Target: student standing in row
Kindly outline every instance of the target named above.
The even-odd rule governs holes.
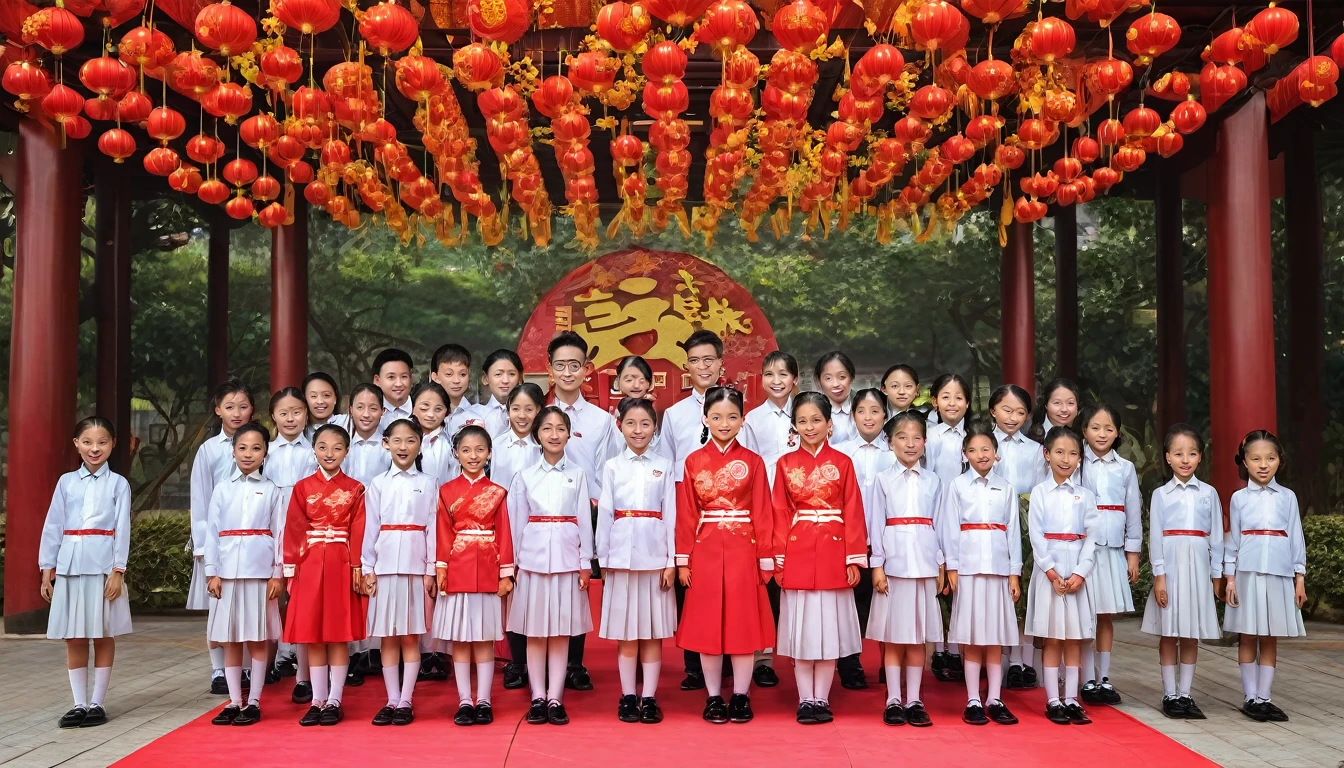
[[[480,421],[475,412],[474,406],[466,397],[471,381],[471,356],[469,351],[460,344],[448,343],[437,348],[431,359],[429,380],[442,388],[445,394],[445,405],[448,410],[444,425],[446,436],[450,439],[455,432],[470,421]]]
[[[540,462],[541,449],[531,434],[536,415],[545,407],[544,394],[538,385],[526,382],[515,386],[505,399],[509,417],[509,428],[493,438],[489,468],[490,480],[506,489],[510,488],[517,473]],[[526,637],[512,629],[507,629],[506,636],[509,644],[511,660],[503,668],[503,685],[506,690],[518,689],[528,685],[526,661]]]
[[[307,416],[305,435],[311,443],[312,434],[317,428],[329,422],[345,428],[349,431],[351,427],[349,414],[339,414],[340,394],[335,379],[325,372],[317,371],[309,374],[304,380],[300,389],[307,407]]]
[[[934,380],[931,391],[938,423],[930,428],[926,451],[926,462],[944,484],[949,484],[962,475],[965,442],[968,432],[966,427],[971,395],[970,384],[958,374],[946,373]],[[931,669],[936,679],[943,681],[959,681],[963,679],[962,660],[957,643],[949,640],[945,651],[943,643],[935,643]]]
[[[283,531],[283,518],[296,482],[316,472],[317,466],[308,430],[307,417],[311,407],[299,388],[285,387],[273,394],[270,403],[271,416],[278,432],[266,451],[265,476],[279,489],[281,525]],[[299,646],[283,643],[276,653],[278,660],[267,674],[267,682],[277,682],[280,675],[280,669],[292,670],[296,678],[296,689],[292,697],[295,703],[307,703],[311,698],[311,686],[308,675],[306,654]],[[326,383],[320,379],[314,379],[310,386],[316,391],[325,393]],[[328,420],[337,419],[336,415],[326,410]],[[325,405],[327,401],[324,397],[320,402]]]
[[[481,402],[474,407],[475,418],[466,420],[467,425],[478,420],[492,438],[505,432],[509,427],[507,400],[510,393],[522,380],[522,362],[516,353],[507,349],[496,349],[483,360],[481,384],[482,389]]]
[[[399,349],[388,348],[381,351],[375,358],[373,368],[373,384],[385,396],[382,405],[383,409],[378,430],[380,436],[388,424],[397,419],[411,417],[412,407],[410,395],[413,384],[413,360],[409,354]]]
[[[834,444],[839,444],[857,437],[850,400],[855,373],[854,363],[841,351],[832,351],[823,355],[816,363],[813,370],[816,386],[828,399],[831,404],[832,426],[832,434],[830,441]]]

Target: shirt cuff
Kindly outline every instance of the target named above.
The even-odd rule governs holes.
[[[287,578],[292,578],[295,573],[295,565],[289,564],[283,564],[282,569],[283,576]]]
[[[504,565],[500,567],[500,578],[512,578],[515,574],[515,565]]]
[[[436,568],[447,568],[447,563],[444,561],[436,561],[434,564]]]
[[[432,563],[427,563],[425,574],[427,576],[431,576],[431,577],[436,575],[436,564],[431,562]]]
[[[1154,562],[1150,561],[1151,572],[1154,577],[1165,575],[1165,570],[1162,562]]]
[[[1055,567],[1055,564],[1052,558],[1047,557],[1036,560],[1035,563],[1037,569],[1044,573]]]
[[[759,569],[765,571],[774,571],[774,560],[770,558],[759,558]]]
[[[204,548],[202,547],[200,548],[194,548],[192,551],[193,557],[204,557]]]
[[[677,554],[674,558],[675,565],[679,567],[684,567],[688,565],[689,555]]]
[[[272,572],[272,577],[277,579],[282,578],[283,574],[282,566],[278,564],[273,567]]]
[[[205,577],[210,578],[216,577],[219,575],[217,566],[207,565],[206,564],[204,568]]]
[[[1306,571],[1305,569],[1305,565],[1294,565],[1294,575],[1305,575]]]
[[[783,569],[785,560],[785,555],[781,554],[774,557],[774,563],[776,568]]]
[[[868,559],[866,555],[858,554],[860,555],[849,555],[846,560],[846,565],[856,565],[862,568],[864,567],[868,567]]]
[[[1021,577],[1021,566],[1017,565],[1010,568],[1010,576],[1014,576]]]
[[[1230,564],[1225,564],[1222,572],[1224,576],[1229,577],[1234,577],[1236,572],[1235,564],[1234,563]]]
[[[111,571],[124,574],[126,570],[126,567],[123,563],[122,565],[114,565]]]
[[[884,562],[884,558],[879,556],[873,556],[869,558],[869,568],[879,568],[883,567]]]
[[[1126,553],[1140,553],[1142,548],[1141,539],[1136,538],[1134,539],[1125,539],[1124,549]]]

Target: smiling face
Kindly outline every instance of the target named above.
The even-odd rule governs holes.
[[[329,430],[317,436],[314,445],[314,452],[320,467],[329,475],[333,475],[340,470],[340,466],[348,452],[348,444],[336,433]]]
[[[655,433],[656,427],[654,421],[643,408],[631,408],[621,420],[619,427],[629,447],[637,454],[642,454],[647,448]]]
[[[1008,393],[1002,400],[991,409],[991,414],[998,428],[1008,435],[1015,435],[1026,424],[1028,413],[1025,404],[1015,396]]]
[[[1064,426],[1071,425],[1078,412],[1078,405],[1077,398],[1069,389],[1062,387],[1056,387],[1047,401],[1046,412],[1051,424],[1058,426]]]
[[[421,392],[414,405],[413,412],[422,429],[427,432],[431,432],[441,427],[448,414],[448,407],[437,393],[428,390]]]
[[[319,379],[315,379],[308,383],[304,393],[308,408],[313,418],[316,423],[325,423],[335,411],[337,404],[337,398],[335,390],[326,382]]]
[[[693,387],[699,392],[703,392],[719,381],[723,370],[722,359],[713,344],[698,344],[687,349],[686,369],[690,375]]]
[[[464,435],[458,442],[455,453],[464,473],[469,477],[473,478],[478,477],[483,473],[491,452],[490,446],[486,440],[474,432]]]
[[[1081,448],[1076,440],[1069,437],[1059,437],[1044,450],[1045,458],[1051,469],[1055,482],[1060,483],[1071,477],[1078,466],[1081,456]]]
[[[411,368],[403,362],[397,361],[389,361],[383,365],[378,374],[374,376],[373,383],[381,389],[390,404],[395,407],[399,407],[407,401],[411,387]]]
[[[844,406],[849,397],[852,384],[852,377],[842,363],[837,360],[832,360],[823,367],[818,383],[821,390],[831,401],[835,406]]]
[[[1194,475],[1202,458],[1202,454],[1196,441],[1187,435],[1181,434],[1173,437],[1169,448],[1165,453],[1164,457],[1179,482],[1188,482]]]
[[[906,421],[901,424],[900,428],[893,433],[890,441],[890,445],[898,461],[907,469],[915,466],[923,455],[925,450],[926,435],[914,421]]]
[[[919,396],[919,387],[913,378],[903,370],[898,369],[892,372],[882,384],[882,389],[888,401],[888,405],[895,412],[908,410],[913,402]]]
[[[560,414],[552,412],[545,415],[538,429],[537,439],[547,460],[553,464],[559,461],[563,456],[570,434],[569,430]]]
[[[997,460],[997,453],[993,442],[989,436],[981,434],[973,436],[963,452],[971,468],[975,470],[982,477],[989,473]]]
[[[1281,459],[1278,449],[1273,442],[1266,440],[1258,440],[1247,445],[1244,454],[1244,465],[1252,481],[1262,486],[1267,485],[1273,480],[1281,464]]]
[[[626,367],[621,373],[617,381],[617,389],[626,397],[641,399],[648,397],[653,385],[636,366],[631,365]]]
[[[865,440],[870,442],[876,439],[881,433],[885,422],[886,414],[883,404],[875,401],[870,397],[866,397],[855,405],[853,411],[853,417],[860,436]]]
[[[781,360],[777,360],[763,370],[761,380],[768,399],[778,407],[782,408],[784,404],[792,394],[798,377],[791,373],[786,363]]]
[[[708,428],[711,437],[721,446],[725,446],[735,438],[740,431],[743,417],[740,409],[733,403],[727,400],[723,400],[713,404],[703,418],[703,422]]]
[[[382,402],[371,392],[365,391],[356,395],[351,403],[350,414],[355,431],[362,439],[366,440],[370,438],[376,430],[383,414]]]
[[[233,456],[239,470],[245,475],[253,473],[260,467],[266,455],[267,446],[261,434],[254,431],[248,431],[234,441],[233,446]]]
[[[518,396],[508,407],[508,415],[511,427],[515,434],[522,436],[530,434],[533,422],[540,408],[530,397]]]
[[[831,424],[818,407],[810,403],[804,403],[795,407],[793,417],[793,424],[795,431],[799,434],[804,448],[814,453],[823,445],[829,436]]]
[[[307,408],[304,402],[293,396],[286,396],[271,404],[272,417],[281,436],[288,440],[293,440],[302,433],[306,425]]]
[[[1100,410],[1092,416],[1085,428],[1083,435],[1093,452],[1099,456],[1103,456],[1110,451],[1118,434],[1114,422],[1109,413],[1104,410]]]
[[[566,399],[566,402],[571,402],[579,396],[583,382],[591,370],[582,349],[572,346],[561,346],[556,349],[550,361],[551,375],[557,393]]]
[[[400,424],[393,429],[390,434],[383,438],[383,447],[389,451],[394,465],[400,470],[404,471],[413,466],[420,452],[422,439],[411,427],[405,424]]]
[[[483,376],[483,384],[495,400],[501,404],[506,402],[508,394],[519,381],[521,375],[518,369],[506,358],[493,363]]]
[[[254,410],[252,402],[245,392],[234,392],[225,396],[215,408],[215,415],[220,418],[222,429],[225,435],[232,436],[234,432],[252,419]]]
[[[91,472],[96,472],[109,458],[116,441],[105,428],[97,426],[92,426],[83,430],[73,441],[75,447],[87,469]]]
[[[961,386],[955,381],[949,381],[936,394],[936,407],[943,422],[950,425],[955,425],[961,422],[967,411],[969,403]]]
[[[448,394],[452,402],[458,402],[465,395],[470,383],[470,370],[466,364],[459,362],[442,362],[429,378],[442,386]]]

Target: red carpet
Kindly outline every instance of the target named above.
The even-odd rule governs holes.
[[[681,768],[712,763],[740,767],[805,765],[809,768],[886,765],[898,757],[902,765],[932,765],[941,768],[1052,765],[1066,759],[1085,760],[1088,768],[1111,766],[1210,766],[1216,764],[1117,710],[1102,706],[1090,708],[1093,726],[1057,726],[1044,719],[1042,691],[1006,692],[1005,701],[1023,722],[1013,727],[964,725],[959,718],[965,701],[964,685],[939,683],[926,673],[922,693],[935,725],[931,728],[887,727],[880,722],[886,689],[875,684],[878,663],[875,646],[866,648],[865,661],[871,689],[847,692],[836,683],[831,696],[836,719],[833,724],[804,727],[795,723],[796,694],[788,660],[777,662],[782,685],[772,690],[753,689],[754,722],[714,726],[700,720],[704,692],[682,692],[676,688],[683,675],[681,651],[668,642],[658,695],[667,719],[657,726],[621,723],[615,716],[619,687],[614,645],[592,634],[585,657],[597,690],[581,693],[566,691],[569,726],[529,726],[524,720],[528,704],[527,690],[504,691],[497,673],[493,703],[497,720],[490,726],[455,727],[450,720],[457,704],[455,682],[420,683],[415,694],[417,720],[409,727],[373,727],[369,721],[386,699],[381,677],[370,677],[361,688],[346,688],[346,721],[333,728],[301,728],[296,722],[307,708],[289,703],[290,680],[268,687],[262,702],[264,721],[248,728],[212,727],[212,712],[152,742],[116,764],[120,766],[186,765],[192,768],[318,764],[325,767],[451,764],[473,766],[520,766],[567,762],[598,767],[635,763],[641,768]],[[600,587],[594,581],[593,608],[600,614]]]

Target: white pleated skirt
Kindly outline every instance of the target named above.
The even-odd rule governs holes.
[[[776,643],[774,653],[778,655],[804,661],[831,660],[859,653],[862,648],[862,638],[852,588],[834,590],[782,590]]]
[[[887,577],[888,593],[884,595],[874,589],[866,633],[867,638],[880,642],[899,644],[918,644],[943,641],[943,622],[938,598],[936,578],[905,578]]]
[[[1011,597],[1008,577],[988,574],[965,574],[959,576],[949,623],[947,642],[968,645],[990,646],[994,645],[1009,646],[1020,644],[1020,636],[1014,603]]]
[[[497,641],[503,639],[503,618],[502,599],[495,593],[451,593],[437,597],[433,618],[432,636],[439,640],[458,642],[470,642]]]
[[[588,593],[579,589],[578,572],[569,572],[553,574],[535,573],[520,568],[508,616],[508,630],[530,637],[554,637],[583,635],[593,630]]]
[[[1095,550],[1095,566],[1086,582],[1086,588],[1096,614],[1116,614],[1134,612],[1133,598],[1128,579],[1128,567],[1125,553],[1122,547],[1106,547],[1098,546]]]
[[[1300,637],[1306,634],[1300,610],[1296,604],[1293,577],[1238,570],[1235,577],[1238,600],[1238,607],[1225,606],[1223,629],[1228,632],[1271,637]]]
[[[368,600],[366,625],[368,637],[373,638],[413,635],[420,635],[426,632],[426,594],[423,575],[385,574],[377,576],[375,593]]]
[[[1187,536],[1169,536],[1164,538],[1164,560],[1168,602],[1166,609],[1160,607],[1153,592],[1149,593],[1140,629],[1145,633],[1162,636],[1198,639],[1221,639],[1222,633],[1217,617],[1210,566],[1207,538]]]
[[[282,629],[278,600],[267,600],[267,579],[221,579],[221,598],[212,599],[214,606],[210,613],[207,626],[207,640],[217,643],[260,642],[281,639]]]
[[[57,575],[54,582],[47,634],[47,639],[99,639],[132,633],[128,594],[124,581],[120,595],[110,601],[103,596],[107,576],[100,574],[86,575]]]
[[[211,610],[212,598],[207,591],[207,578],[204,572],[203,557],[193,557],[193,568],[185,608],[189,610]]]
[[[1096,615],[1086,584],[1076,592],[1068,594],[1057,594],[1046,574],[1038,569],[1033,573],[1028,589],[1027,610],[1024,625],[1024,633],[1034,638],[1068,640],[1092,639],[1095,635]]]
[[[675,635],[677,620],[674,590],[661,588],[662,570],[637,571],[620,569],[604,570],[603,587],[603,600],[599,636],[606,639],[630,641],[670,638]]]

